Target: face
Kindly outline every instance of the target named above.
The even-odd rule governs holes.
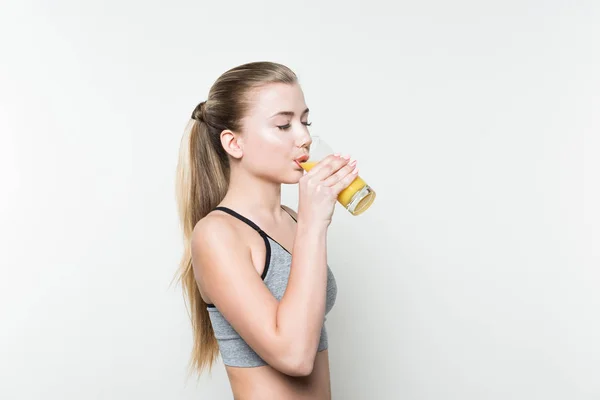
[[[224,145],[230,154],[237,159],[238,167],[243,168],[255,175],[267,180],[279,183],[297,183],[304,173],[296,160],[307,156],[311,140],[308,128],[310,122],[308,112],[303,93],[299,85],[279,84],[267,85],[254,91],[251,96],[252,106],[247,115],[242,121],[242,132],[230,135],[229,140]]]

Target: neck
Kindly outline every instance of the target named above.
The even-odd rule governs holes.
[[[228,191],[222,202],[222,205],[229,207],[245,215],[264,216],[279,216],[281,212],[281,184],[266,181],[249,174],[241,169],[232,169],[231,172]]]

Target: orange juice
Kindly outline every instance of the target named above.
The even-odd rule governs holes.
[[[349,186],[340,192],[337,199],[339,203],[347,209],[354,215],[358,215],[365,211],[372,203],[375,198],[375,193],[360,176],[357,176]],[[309,161],[300,164],[303,169],[308,172],[318,163],[313,161]]]

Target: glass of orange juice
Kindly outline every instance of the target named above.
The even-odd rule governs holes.
[[[353,182],[346,188],[340,192],[337,199],[339,203],[353,215],[357,216],[367,210],[371,205],[375,199],[376,195],[375,191],[358,175]],[[310,147],[309,159],[305,162],[299,164],[306,171],[310,171],[317,163],[334,152],[327,143],[318,136],[312,136],[312,143]]]

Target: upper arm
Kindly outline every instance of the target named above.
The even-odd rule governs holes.
[[[277,311],[279,303],[265,285],[252,262],[250,249],[232,224],[218,216],[208,216],[196,226],[192,239],[192,261],[195,275],[201,289],[224,317],[236,331],[260,357],[277,369],[285,369],[288,348],[277,336]]]

